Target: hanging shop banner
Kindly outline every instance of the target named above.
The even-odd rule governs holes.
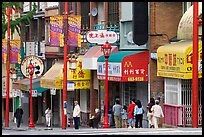
[[[29,72],[28,65],[29,67],[30,63],[33,65],[34,65],[34,73],[32,78],[35,79],[33,78],[37,78],[42,75],[42,74],[44,70],[44,65],[42,59],[38,57],[34,56],[29,56],[27,57],[22,61],[21,66],[21,71],[24,76],[28,78],[30,77]]]
[[[64,38],[63,25],[64,21],[63,16],[54,16],[50,17],[50,46],[64,47]],[[69,17],[68,18],[68,46],[79,47],[81,47],[81,37],[80,32],[81,34],[81,16],[71,16]]]
[[[52,46],[63,47],[64,45],[64,41],[63,26],[63,16],[53,16],[51,17],[50,18],[50,46]]]
[[[10,49],[11,47],[10,54],[10,63],[13,64],[17,63],[20,64],[20,47],[21,41],[19,40],[10,40]],[[6,63],[7,61],[7,40],[3,39],[5,40],[2,40],[2,63]]]
[[[192,62],[193,50],[192,41],[186,41],[188,42],[183,41],[185,42],[180,42],[159,47],[157,51],[158,58],[157,59],[157,76],[168,77],[182,79],[192,79]],[[202,79],[202,42],[199,42],[198,51],[198,77]]]
[[[68,44],[69,46],[78,47],[76,46],[81,47],[81,34],[80,36],[81,30],[81,16],[69,16],[68,19]]]

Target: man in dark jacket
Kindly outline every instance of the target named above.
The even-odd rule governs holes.
[[[21,106],[18,107],[20,108],[17,108],[15,113],[14,114],[15,118],[16,116],[17,124],[18,129],[20,126],[23,113],[23,110]]]
[[[95,111],[95,115],[94,116],[90,118],[90,127],[97,128],[98,128],[99,124],[99,123],[101,120],[101,114],[99,110],[99,109],[96,108]]]

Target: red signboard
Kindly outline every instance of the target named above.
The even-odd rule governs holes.
[[[149,51],[144,51],[146,52],[142,52],[135,54],[130,55],[123,58],[122,63],[122,81],[148,81],[148,71],[149,55]]]

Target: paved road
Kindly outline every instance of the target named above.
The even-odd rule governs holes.
[[[2,134],[5,135],[202,135],[202,128],[161,128],[157,129],[143,128],[134,129],[120,128],[110,128],[106,129],[100,128],[99,129],[83,128],[82,127],[78,130],[76,130],[72,128],[68,128],[64,130],[63,130],[60,128],[54,128],[51,130],[47,130],[46,128],[42,127],[37,127],[33,129],[23,128],[18,128],[20,129],[14,128],[6,129],[2,129]]]

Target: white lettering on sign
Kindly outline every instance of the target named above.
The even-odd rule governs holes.
[[[101,44],[105,44],[107,42],[111,43],[115,43],[118,39],[117,34],[113,31],[101,30],[97,30],[99,31],[89,31],[86,36],[88,42],[93,43]]]
[[[145,70],[143,69],[125,69],[124,72],[125,75],[128,75],[133,74],[131,75],[137,74],[135,75],[141,74],[145,74]]]

